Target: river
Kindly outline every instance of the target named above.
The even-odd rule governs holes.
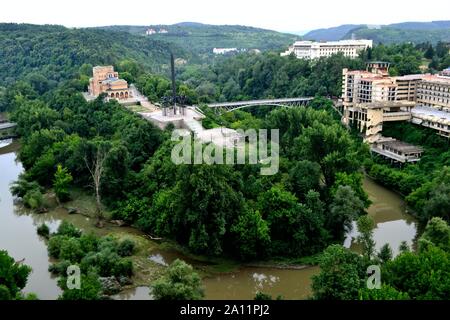
[[[45,240],[36,234],[36,227],[45,222],[52,230],[56,229],[62,219],[68,219],[78,227],[85,230],[91,228],[93,224],[89,219],[81,215],[72,215],[68,216],[57,212],[39,215],[20,210],[15,204],[9,189],[10,183],[16,180],[23,169],[21,163],[16,160],[19,146],[16,142],[6,141],[0,141],[0,250],[7,250],[11,256],[18,260],[25,259],[24,263],[32,267],[33,271],[29,279],[24,291],[36,293],[40,299],[56,299],[60,293],[56,280],[48,271],[48,267],[51,262],[48,256]],[[311,267],[299,270],[292,270],[269,268],[241,267],[236,271],[205,278],[203,282],[207,299],[252,299],[258,290],[276,297],[280,295],[287,299],[306,299],[310,294],[311,276],[318,273],[319,267]],[[386,243],[390,244],[395,254],[398,254],[398,247],[403,240],[412,245],[417,233],[417,227],[415,219],[406,213],[404,202],[400,196],[366,178],[363,185],[373,203],[368,211],[375,221],[374,237],[377,249]],[[139,287],[121,293],[117,297],[121,299],[150,299],[148,287]],[[164,250],[158,250],[148,258],[165,266],[181,255]],[[346,238],[344,245],[356,251],[360,250],[355,240],[357,233],[354,229]],[[108,233],[109,229],[104,229],[103,233]]]

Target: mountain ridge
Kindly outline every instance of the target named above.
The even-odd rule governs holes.
[[[308,40],[325,41],[334,41],[353,38],[359,39],[364,38],[371,39],[378,43],[414,42],[431,42],[435,43],[439,41],[450,41],[450,20],[437,20],[439,21],[419,22],[413,22],[415,21],[397,23],[373,26],[365,24],[346,24],[335,27],[318,29],[311,31],[304,35],[304,39]]]

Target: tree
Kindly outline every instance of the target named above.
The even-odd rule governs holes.
[[[389,244],[386,244],[382,246],[378,254],[377,253],[378,260],[379,258],[382,263],[385,263],[391,260],[392,260],[393,255],[391,247],[390,248]]]
[[[21,291],[25,286],[27,282],[28,277],[31,272],[31,268],[27,266],[15,261],[12,257],[9,256],[7,251],[1,249],[0,254],[0,300],[9,300],[19,298],[21,297]]]
[[[365,215],[358,218],[357,223],[357,228],[359,233],[358,237],[358,241],[362,244],[363,255],[365,255],[366,259],[370,261],[374,253],[375,249],[375,242],[373,239],[373,230],[375,226],[374,219],[367,215]]]
[[[290,170],[289,177],[295,193],[300,199],[304,199],[308,191],[312,190],[319,191],[320,180],[321,176],[321,169],[319,164],[307,160],[303,160],[295,163],[292,169]]]
[[[332,245],[325,249],[319,260],[320,273],[312,277],[312,282],[313,298],[320,300],[353,300],[358,298],[359,290],[363,285],[364,273],[365,273],[363,261],[359,255],[347,249],[340,245]]]
[[[263,220],[259,212],[249,208],[247,209],[238,217],[238,221],[232,225],[230,230],[233,235],[235,245],[238,250],[240,256],[243,260],[264,257],[270,247],[270,237],[269,233],[270,231],[267,222]]]
[[[441,249],[431,245],[417,253],[409,252],[405,252],[397,256],[394,260],[390,261],[383,266],[383,281],[399,291],[407,293],[411,299],[420,300],[443,300],[447,299],[450,292],[450,264],[449,253]]]
[[[407,242],[406,241],[402,241],[399,247],[399,250],[401,253],[405,253],[410,251],[410,248]]]
[[[193,267],[178,259],[170,265],[163,276],[151,284],[151,295],[158,300],[200,300],[204,297],[204,293],[201,287],[201,280],[198,274],[194,272]]]
[[[105,168],[105,162],[108,156],[110,147],[109,144],[101,141],[95,143],[90,145],[92,152],[90,159],[85,154],[84,160],[87,168],[91,176],[96,200],[96,213],[98,220],[98,226],[102,226],[103,215],[102,211],[101,196],[100,190],[104,172]]]
[[[382,284],[380,289],[371,289],[365,288],[360,291],[360,300],[410,300],[408,293],[401,292],[392,287],[388,285]]]
[[[348,132],[339,124],[335,123],[328,125],[323,123],[315,122],[303,130],[302,135],[296,138],[294,142],[294,155],[297,160],[301,159],[305,159],[319,163],[327,187],[331,188],[335,181],[337,172],[354,172],[359,168],[358,157],[358,151]]]
[[[432,45],[430,44],[424,54],[424,57],[428,59],[432,59],[433,58],[435,54],[435,50],[434,50]]]
[[[341,239],[346,231],[352,230],[352,221],[357,219],[359,215],[364,212],[364,204],[356,195],[352,188],[348,186],[339,186],[337,189],[330,205],[330,214],[327,220],[328,230],[330,230],[336,239]]]
[[[370,206],[371,202],[369,199],[367,194],[363,188],[363,178],[364,178],[362,174],[357,172],[348,174],[344,172],[338,172],[336,175],[336,180],[331,190],[331,193],[334,194],[339,186],[350,186],[359,198],[364,204],[367,209]]]
[[[422,241],[424,240],[446,251],[450,251],[450,228],[446,222],[442,218],[434,217],[429,221],[421,238],[419,243],[421,248],[425,243]]]
[[[442,218],[446,220],[446,221],[450,221],[450,184],[442,183],[438,185],[431,191],[429,200],[427,202],[423,210],[425,217],[429,218],[437,216]]]
[[[258,196],[257,207],[261,213],[262,217],[268,224],[270,232],[271,246],[270,253],[277,254],[281,253],[294,256],[301,256],[315,253],[322,248],[327,239],[327,235],[323,225],[324,221],[319,212],[314,212],[304,204],[299,203],[295,195],[285,190],[282,185],[274,185],[274,186]],[[317,201],[311,199],[311,203],[315,202],[317,205]],[[313,198],[312,193],[309,197]]]
[[[56,195],[59,201],[62,202],[68,201],[70,199],[70,195],[68,189],[69,184],[73,181],[72,175],[70,173],[67,168],[63,168],[61,164],[59,164],[55,173],[54,178],[54,182],[53,184]]]

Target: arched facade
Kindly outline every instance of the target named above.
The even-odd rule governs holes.
[[[132,96],[132,95],[131,91],[127,90],[121,90],[119,91],[114,91],[107,94],[108,98],[113,99],[119,100],[131,98]]]

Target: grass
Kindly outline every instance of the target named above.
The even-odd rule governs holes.
[[[148,108],[142,107],[144,106],[137,105],[133,105],[131,106],[127,106],[126,108],[131,111],[134,112],[138,113],[139,112],[149,112]]]

